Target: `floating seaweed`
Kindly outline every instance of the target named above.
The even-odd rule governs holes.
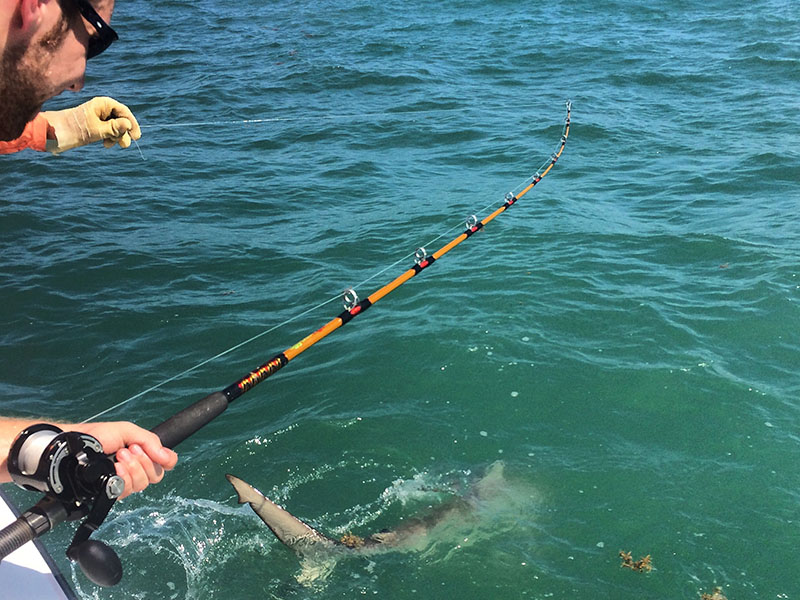
[[[631,552],[620,551],[619,555],[622,559],[621,567],[629,568],[632,570],[640,572],[644,571],[648,572],[652,570],[652,565],[651,556],[647,555],[635,561],[632,558]],[[719,599],[715,598],[712,600],[726,600],[724,599]]]
[[[711,594],[705,593],[701,594],[701,600],[728,600],[722,593],[722,589],[719,587],[715,587]]]
[[[350,548],[356,548],[364,546],[364,539],[351,533],[347,533],[341,537],[340,542],[344,545]]]

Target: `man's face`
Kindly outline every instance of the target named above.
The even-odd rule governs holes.
[[[69,0],[65,0],[66,15],[55,1],[52,5],[52,10],[48,11],[40,29],[28,42],[6,47],[0,59],[0,140],[7,141],[19,137],[28,121],[36,115],[45,101],[65,90],[78,91],[83,87],[86,62],[86,51],[89,37],[95,32],[71,5]],[[105,0],[93,3],[98,13],[109,23],[113,8],[114,0]]]

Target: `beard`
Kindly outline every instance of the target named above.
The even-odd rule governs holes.
[[[10,141],[19,137],[27,124],[40,110],[43,103],[53,95],[51,87],[46,84],[46,76],[54,53],[61,47],[70,27],[70,18],[63,13],[61,20],[39,40],[30,44],[19,44],[5,48],[0,61],[0,141]]]
[[[3,52],[3,56],[0,60],[0,141],[8,141],[18,138],[22,133],[26,125],[39,111],[43,102],[40,97],[34,70],[29,68],[23,68],[25,48],[10,48]]]

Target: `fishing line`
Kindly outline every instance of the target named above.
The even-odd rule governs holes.
[[[132,140],[136,146],[143,161],[146,161],[146,159],[142,152],[141,148],[136,139],[131,137]]]
[[[81,424],[91,422],[139,398],[187,375],[214,361],[227,355],[260,338],[292,322],[333,302],[341,299],[341,293],[330,297],[326,300],[299,313],[223,351],[200,362],[195,365],[144,390],[80,422]],[[353,286],[358,288],[381,275],[414,255],[413,251]],[[428,245],[434,243],[446,234],[446,232],[429,242]]]
[[[211,362],[227,355],[260,338],[288,324],[341,298],[341,294],[337,294],[320,303],[305,310],[276,325],[272,326],[261,332],[219,353],[202,361],[191,367],[124,400],[84,420],[81,424],[93,421],[100,417],[121,407],[130,402],[158,389],[191,373]],[[360,282],[354,287],[359,287],[376,278],[410,257],[414,254],[410,253]],[[433,243],[442,236],[428,243]]]
[[[80,422],[81,424],[90,422],[126,404],[185,376],[213,361],[239,349],[244,346],[302,317],[338,299],[341,296],[337,295],[326,300],[315,306],[311,307],[300,313],[255,335],[250,338],[235,345],[213,356],[208,358],[193,366],[118,403]]]
[[[327,114],[305,114],[301,116],[282,116],[235,120],[212,120],[206,121],[158,123],[140,125],[140,129],[168,129],[192,127],[229,126],[263,124],[282,122],[294,122],[316,120],[363,120],[371,118],[404,118],[439,113],[449,113],[464,112],[465,108],[432,108],[434,109],[413,110],[398,112],[349,113]],[[482,104],[482,111],[490,111],[497,114],[504,107],[488,107]]]
[[[345,298],[352,292],[351,306],[344,313],[297,344],[225,390],[227,392],[237,384],[240,388],[235,397],[240,395],[284,366],[289,360],[345,323],[442,256],[508,208],[538,183],[553,167],[563,151],[569,133],[571,102],[567,101],[567,116],[559,148],[539,168],[535,174],[524,180],[505,196],[506,203],[480,222],[474,214],[466,222],[467,231],[434,254],[428,257],[426,248],[464,225],[455,225],[429,241],[415,251],[407,254],[345,291]],[[90,422],[139,398],[185,376],[210,363],[290,323],[339,299],[343,296],[337,294],[229,348],[86,419],[82,423]],[[374,293],[371,297],[359,302],[355,290],[411,257],[415,257],[415,267]],[[482,213],[495,204],[491,202],[477,212]],[[290,351],[295,351],[290,358],[285,357]],[[245,123],[242,121],[216,123]],[[277,363],[273,364],[279,357],[283,358]],[[331,326],[338,319],[338,324]]]
[[[350,114],[316,115],[306,115],[294,117],[278,117],[235,120],[202,121],[192,122],[180,122],[153,124],[141,125],[141,129],[150,128],[157,128],[161,129],[191,127],[226,126],[260,124],[280,122],[288,122],[305,121],[313,119],[320,120],[324,119],[331,120],[340,120],[362,118],[384,117],[398,115],[400,116],[422,114],[432,112],[441,112],[441,109],[426,111],[411,111],[403,113],[372,113]]]

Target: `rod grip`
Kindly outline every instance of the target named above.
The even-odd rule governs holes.
[[[177,413],[151,430],[159,436],[163,445],[169,448],[173,448],[203,427],[224,412],[230,402],[223,392],[216,392],[209,395]]]
[[[36,536],[35,532],[23,517],[19,517],[18,519],[0,531],[0,560],[4,559],[10,554],[28,542],[33,540]]]
[[[67,510],[62,503],[53,497],[45,496],[41,501],[20,516],[12,523],[0,530],[0,561],[28,542],[37,538],[68,518]]]

